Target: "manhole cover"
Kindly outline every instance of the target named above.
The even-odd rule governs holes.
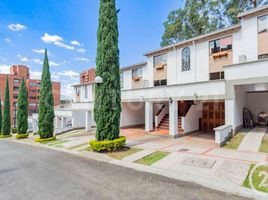
[[[187,152],[191,150],[189,149],[183,148],[177,151],[181,152]]]
[[[195,158],[188,158],[184,160],[181,164],[183,165],[195,167],[210,169],[213,167],[216,161],[214,160],[207,159]]]

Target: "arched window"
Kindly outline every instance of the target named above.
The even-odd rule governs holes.
[[[190,49],[189,47],[185,47],[182,51],[182,71],[186,71],[190,70]]]

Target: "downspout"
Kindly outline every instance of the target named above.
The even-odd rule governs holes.
[[[195,83],[197,80],[197,73],[196,75],[197,71],[196,73],[197,69],[196,62],[196,46],[195,41],[192,42],[194,46],[194,58],[195,72]]]

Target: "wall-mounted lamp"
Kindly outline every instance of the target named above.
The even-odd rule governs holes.
[[[173,103],[173,101],[171,97],[169,99],[169,103]]]
[[[95,83],[99,84],[103,83],[103,78],[99,76],[96,76],[95,79]]]

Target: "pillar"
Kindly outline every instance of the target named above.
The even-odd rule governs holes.
[[[149,131],[153,130],[153,103],[151,102],[145,102],[145,131],[149,132]]]
[[[176,137],[178,134],[178,101],[176,101],[170,100],[169,105],[169,134],[172,136]]]
[[[86,123],[85,126],[86,131],[90,131],[91,129],[91,112],[90,111],[86,111],[85,122]]]
[[[227,125],[231,125],[232,127],[232,131],[234,135],[235,123],[235,111],[236,113],[235,106],[235,100],[231,99],[226,99],[225,102],[225,124]],[[242,113],[237,113],[240,115],[244,114],[241,112]]]

